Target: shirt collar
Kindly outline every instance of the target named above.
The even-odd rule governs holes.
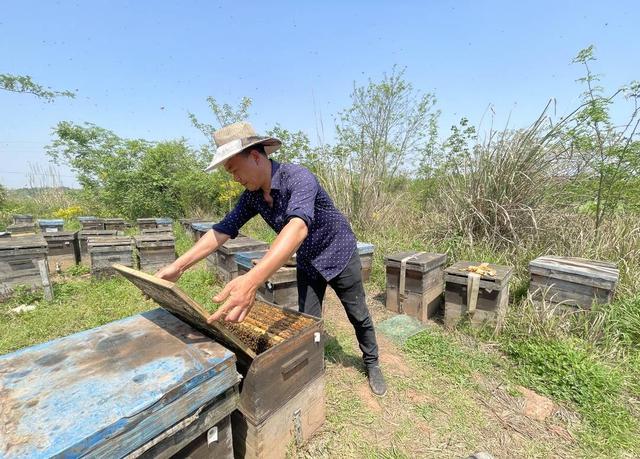
[[[271,174],[271,189],[279,190],[281,186],[281,164],[275,160],[271,160],[272,167]]]

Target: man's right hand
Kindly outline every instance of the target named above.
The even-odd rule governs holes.
[[[168,281],[175,282],[180,278],[182,274],[181,270],[174,265],[175,264],[170,264],[161,269],[155,273],[156,278],[157,277]]]

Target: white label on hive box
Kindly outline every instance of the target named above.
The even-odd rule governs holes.
[[[218,441],[218,430],[217,426],[215,426],[208,430],[207,437],[208,446],[211,446],[211,444]]]
[[[45,230],[46,233],[49,233],[58,232],[58,228],[54,227],[46,227]]]

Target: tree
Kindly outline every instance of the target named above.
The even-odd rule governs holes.
[[[74,170],[82,187],[84,199],[110,214],[132,218],[147,216],[164,216],[177,217],[195,213],[219,213],[218,203],[219,189],[216,185],[216,177],[202,172],[205,164],[198,152],[190,148],[184,139],[162,142],[152,142],[141,139],[125,139],[106,129],[87,123],[83,126],[61,121],[54,130],[56,138],[47,148],[48,155],[57,163],[64,162]]]
[[[569,131],[570,145],[576,157],[576,171],[587,180],[581,180],[582,188],[590,198],[596,233],[597,235],[604,220],[623,205],[628,197],[628,183],[637,179],[640,172],[640,141],[638,141],[638,129],[640,121],[640,83],[636,81],[609,94],[598,84],[600,77],[592,72],[590,63],[596,60],[593,46],[589,46],[578,53],[573,62],[582,65],[586,74],[579,80],[585,87],[582,97],[583,106],[576,115],[572,127]],[[617,124],[612,121],[609,108],[622,96],[631,104],[631,111],[623,123]]]
[[[57,97],[68,97],[73,98],[75,97],[75,93],[71,91],[60,91],[54,90],[48,87],[46,88],[34,82],[30,76],[15,75],[9,74],[0,74],[0,89],[11,92],[32,94],[39,98],[43,99],[47,102],[52,103]]]
[[[383,207],[385,195],[394,190],[417,162],[423,160],[436,143],[438,111],[434,109],[436,101],[434,94],[422,94],[404,79],[404,71],[394,68],[390,75],[385,75],[380,82],[369,81],[366,86],[355,86],[351,96],[352,105],[341,113],[336,127],[338,144],[328,152],[331,165],[324,176],[324,182],[340,206],[356,224],[364,224]]]

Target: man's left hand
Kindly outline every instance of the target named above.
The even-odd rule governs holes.
[[[253,306],[257,290],[257,285],[255,285],[247,275],[242,275],[228,282],[221,292],[212,299],[219,303],[224,301],[224,304],[213,314],[207,319],[208,324],[223,318],[224,320],[232,322],[242,322]]]

